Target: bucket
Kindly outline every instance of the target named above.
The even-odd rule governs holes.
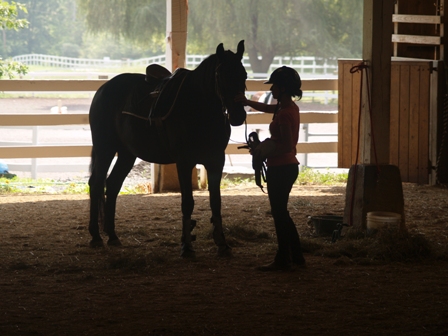
[[[338,224],[340,224],[344,221],[342,216],[327,215],[321,216],[309,216],[309,223],[313,224],[315,230],[316,236],[332,236],[334,231],[338,229]]]
[[[367,215],[367,230],[379,230],[385,228],[394,228],[399,229],[400,224],[401,220],[401,214],[390,212],[368,212]]]

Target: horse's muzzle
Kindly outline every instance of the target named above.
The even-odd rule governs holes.
[[[245,122],[246,118],[246,111],[243,105],[242,104],[237,102],[231,101],[231,103],[227,106],[227,110],[229,117],[229,121],[232,127],[233,126],[239,126],[243,124]]]

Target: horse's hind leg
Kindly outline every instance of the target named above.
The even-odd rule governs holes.
[[[118,194],[126,177],[133,167],[136,157],[128,152],[119,152],[117,160],[109,176],[106,181],[106,193],[105,213],[104,232],[109,236],[108,245],[118,246],[121,245],[120,241],[115,232],[115,220],[116,202]]]
[[[99,230],[99,218],[103,216],[104,210],[104,189],[107,172],[115,154],[115,151],[102,151],[99,153],[95,148],[92,150],[91,175],[89,179],[90,207],[90,212],[89,231],[92,237],[90,244],[91,247],[103,246],[103,242]]]

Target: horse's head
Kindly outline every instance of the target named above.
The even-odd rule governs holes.
[[[222,43],[218,45],[216,52],[218,63],[216,70],[216,90],[228,112],[230,124],[233,126],[238,126],[244,123],[246,116],[246,112],[243,105],[234,101],[235,96],[240,93],[244,93],[246,88],[245,83],[247,78],[247,74],[242,63],[242,59],[244,51],[244,41],[240,41],[237,48],[237,53],[234,53],[229,50],[225,51]]]

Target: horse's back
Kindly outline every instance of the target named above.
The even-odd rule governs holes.
[[[126,99],[134,87],[138,85],[145,85],[145,75],[136,73],[124,73],[114,77],[102,85],[96,92],[91,104],[90,113],[91,114],[101,113],[102,109],[115,110],[124,106]]]

